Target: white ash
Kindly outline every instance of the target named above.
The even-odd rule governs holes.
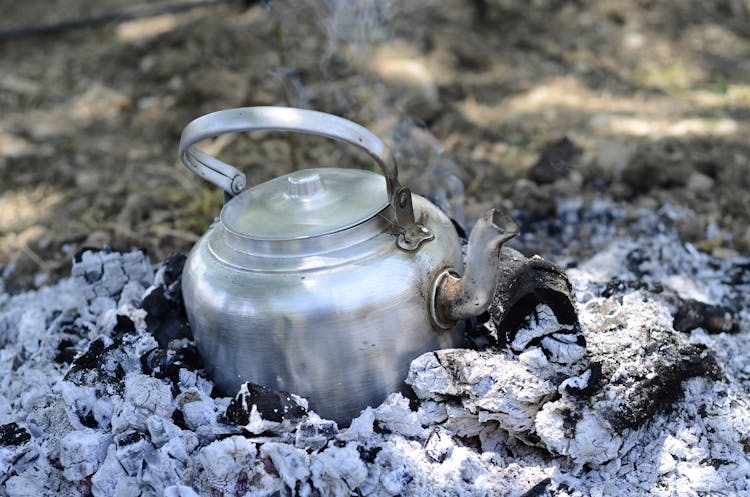
[[[540,305],[506,347],[484,350],[448,350],[425,354],[414,360],[408,378],[420,399],[418,403],[393,393],[382,405],[369,407],[345,429],[306,410],[298,419],[275,421],[259,416],[262,408],[250,405],[247,425],[226,422],[231,399],[212,396],[212,384],[191,361],[192,343],[182,336],[152,336],[150,316],[140,307],[143,296],[176,290],[167,261],[153,270],[143,253],[87,252],[75,262],[71,279],[21,295],[0,294],[0,496],[72,495],[194,497],[198,495],[364,495],[666,496],[743,495],[750,493],[750,308],[750,260],[716,260],[681,243],[670,226],[679,212],[665,208],[659,213],[628,214],[602,201],[588,209],[579,204],[562,205],[555,260],[568,263],[582,248],[578,227],[586,224],[589,256],[568,272],[575,289],[584,347],[576,335],[580,331],[558,324],[549,308]],[[674,331],[674,316],[689,301],[717,307],[723,321],[713,329],[692,327],[685,333]],[[647,392],[666,392],[668,398],[652,399]],[[532,231],[525,234],[525,243],[541,237]]]

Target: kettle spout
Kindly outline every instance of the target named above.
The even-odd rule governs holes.
[[[465,261],[465,270],[463,276],[459,276],[452,270],[443,271],[438,277],[433,288],[432,305],[432,317],[436,324],[443,328],[450,328],[458,321],[478,316],[487,310],[493,298],[497,284],[499,256],[503,244],[518,234],[518,227],[509,215],[499,210],[492,209],[478,220],[470,233]]]

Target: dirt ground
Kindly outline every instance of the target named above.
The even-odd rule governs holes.
[[[684,241],[722,258],[750,251],[750,4],[745,0],[531,0],[429,0],[402,2],[319,0],[273,2],[269,5],[235,2],[46,35],[2,39],[10,30],[138,8],[134,2],[77,0],[62,2],[0,0],[0,278],[10,292],[45,284],[68,272],[72,255],[85,246],[144,247],[155,261],[174,251],[187,251],[221,210],[222,192],[192,175],[176,160],[180,131],[191,119],[218,109],[256,105],[294,105],[338,114],[359,122],[389,141],[396,150],[403,177],[418,191],[446,199],[455,216],[469,222],[487,208],[500,203],[513,208],[523,230],[555,217],[557,199],[580,199],[585,207],[604,197],[655,210],[670,204],[696,212],[679,226]],[[297,168],[324,165],[368,166],[364,158],[324,140],[274,134],[230,135],[207,144],[205,148],[247,171],[251,185]]]

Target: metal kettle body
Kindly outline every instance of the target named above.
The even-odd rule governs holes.
[[[194,247],[185,266],[182,283],[184,300],[196,343],[216,384],[226,393],[236,393],[243,382],[248,381],[304,396],[321,416],[344,423],[354,417],[367,405],[378,405],[391,392],[401,390],[411,360],[426,351],[461,346],[461,331],[436,329],[430,322],[429,309],[425,306],[432,283],[430,276],[445,268],[461,265],[457,236],[443,236],[416,253],[397,250],[387,226],[379,233],[336,253],[312,254],[286,261],[289,265],[282,268],[255,268],[251,270],[226,261],[230,248],[222,245],[225,228],[217,223]],[[425,212],[427,201],[416,197],[415,208],[421,211],[425,223],[436,231],[453,230],[450,220],[440,212]]]
[[[275,107],[258,107],[221,111],[196,119],[184,129],[179,154],[186,166],[224,189],[230,198],[217,221],[192,249],[182,274],[183,297],[193,335],[209,374],[222,392],[233,396],[246,381],[305,396],[316,413],[346,424],[366,406],[380,404],[389,393],[405,389],[404,381],[410,362],[424,352],[463,344],[462,319],[484,313],[493,292],[497,274],[484,267],[496,260],[502,243],[515,234],[515,227],[493,212],[478,222],[470,237],[466,273],[458,236],[449,218],[430,202],[398,184],[396,166],[387,148],[378,138],[351,121],[313,111]],[[244,174],[194,147],[201,140],[225,133],[261,129],[310,133],[335,139],[366,150],[382,168],[386,177],[366,171],[327,168],[299,171],[245,190]]]

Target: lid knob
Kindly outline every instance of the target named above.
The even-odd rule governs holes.
[[[287,196],[290,198],[301,198],[313,196],[325,190],[324,184],[319,174],[314,171],[304,170],[290,174],[288,177]]]

